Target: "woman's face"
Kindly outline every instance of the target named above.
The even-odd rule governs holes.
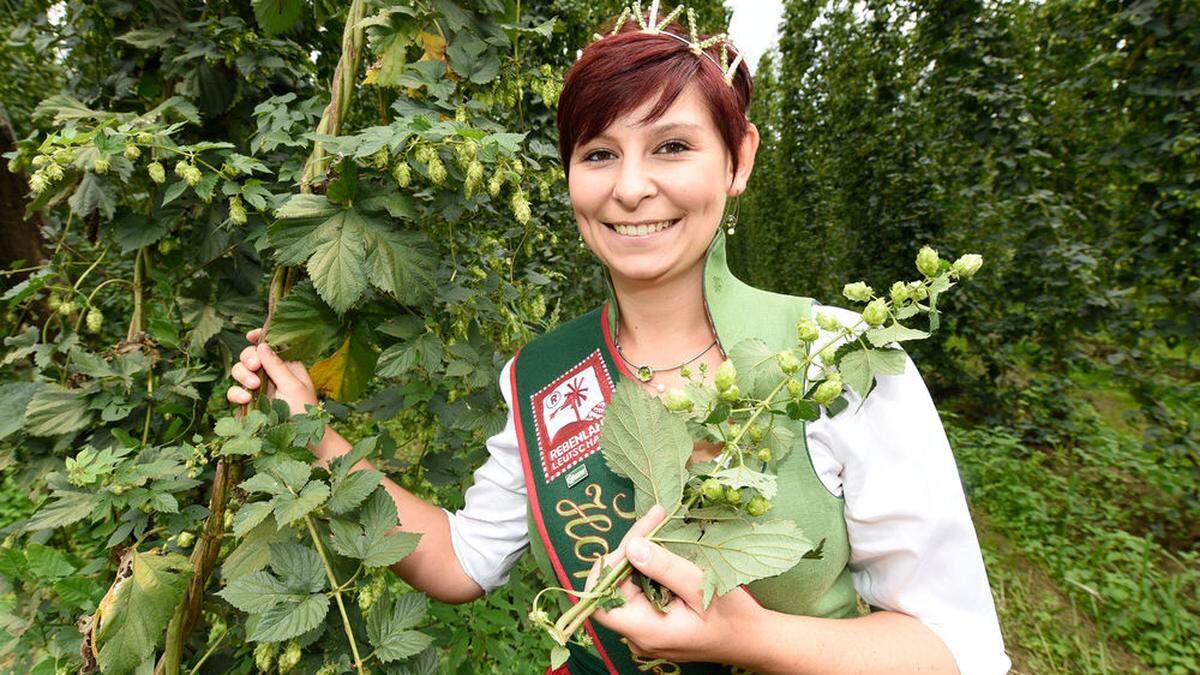
[[[758,142],[757,130],[750,124],[739,159],[738,175],[732,173],[732,159],[696,86],[688,85],[662,117],[643,127],[635,124],[654,104],[658,96],[651,96],[639,108],[616,120],[597,137],[575,147],[570,162],[569,191],[581,235],[588,246],[609,269],[615,280],[653,282],[685,274],[700,264],[718,225],[727,198],[743,192]]]

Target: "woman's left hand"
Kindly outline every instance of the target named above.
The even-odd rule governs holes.
[[[741,647],[740,636],[751,634],[765,611],[745,589],[740,587],[722,596],[714,596],[706,609],[702,602],[703,572],[693,563],[644,538],[666,515],[661,506],[655,506],[634,524],[618,548],[604,560],[613,565],[624,554],[635,568],[672,591],[674,595],[666,613],[659,612],[632,580],[627,578],[620,587],[626,599],[626,605],[607,611],[599,608],[592,617],[601,624],[625,636],[633,655],[681,662],[698,661],[743,665],[749,656]],[[585,586],[589,591],[597,580],[600,566],[596,564]]]

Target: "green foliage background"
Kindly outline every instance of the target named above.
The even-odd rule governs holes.
[[[454,509],[504,412],[495,383],[500,365],[523,341],[600,300],[599,266],[578,244],[555,149],[554,104],[563,72],[597,24],[620,10],[619,2],[364,2],[360,52],[343,49],[347,4],[330,2],[100,2],[0,4],[4,167],[0,171],[6,237],[25,237],[36,254],[5,253],[0,384],[0,669],[63,673],[81,666],[79,617],[136,606],[108,591],[131,550],[171,583],[146,591],[145,607],[172,607],[205,532],[222,467],[265,476],[302,453],[305,418],[271,417],[261,441],[231,421],[223,395],[229,365],[276,298],[271,339],[315,366],[336,426],[406,488]],[[985,271],[949,299],[948,326],[913,354],[945,410],[1014,662],[1029,672],[1200,671],[1199,567],[1200,387],[1197,383],[1200,125],[1200,13],[1192,2],[1176,1],[1000,3],[952,2],[789,2],[778,47],[759,63],[752,116],[764,139],[730,248],[738,274],[756,285],[837,303],[843,281],[906,278],[920,244],[985,254]],[[511,672],[542,660],[546,647],[524,618],[539,582],[525,560],[507,587],[467,606],[432,603],[421,629],[436,645],[420,655],[379,664],[387,672]],[[246,673],[256,668],[253,620],[214,593],[232,581],[229,558],[254,538],[236,520],[269,513],[251,490],[231,491],[234,535],[213,539],[218,562],[193,630],[176,633],[183,667]],[[385,570],[359,566],[338,546],[336,512],[309,504],[315,535],[284,526],[294,546],[330,551],[353,625],[361,642],[380,637],[367,618],[409,590]],[[336,610],[324,622],[271,648],[270,669],[278,670],[293,642],[303,655],[294,672],[351,668],[352,658]],[[168,613],[147,609],[145,638],[162,650]],[[694,4],[704,26],[727,26],[727,11],[712,1]],[[345,490],[337,475],[316,472],[311,490]],[[334,72],[345,53],[358,54],[354,78]]]

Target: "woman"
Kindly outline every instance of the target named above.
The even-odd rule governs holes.
[[[598,428],[617,377],[635,379],[654,395],[685,384],[681,367],[716,369],[735,341],[754,335],[775,344],[794,334],[794,318],[813,312],[811,301],[754,290],[731,276],[725,263],[723,219],[728,199],[745,191],[760,137],[745,115],[751,95],[750,73],[738,58],[723,72],[722,42],[700,48],[675,21],[662,25],[644,16],[589,44],[569,71],[558,107],[560,151],[581,238],[606,267],[610,297],[602,306],[535,339],[504,366],[499,383],[509,409],[506,428],[487,442],[491,457],[476,473],[462,510],[452,513],[426,503],[386,479],[405,530],[425,533],[417,550],[393,568],[411,585],[444,602],[467,602],[502,584],[527,544],[556,584],[580,589],[592,581],[601,561],[625,554],[637,569],[675,591],[677,599],[666,615],[655,611],[631,582],[622,586],[630,602],[587,623],[592,647],[573,646],[566,673],[637,672],[636,666],[658,658],[682,664],[685,672],[723,672],[731,665],[769,673],[919,672],[1003,673],[1009,669],[979,549],[949,446],[929,394],[910,361],[903,375],[883,377],[865,403],[798,429],[805,444],[779,463],[781,490],[772,515],[791,517],[813,538],[823,538],[822,557],[714,599],[706,610],[699,604],[700,572],[695,565],[642,538],[664,515],[659,507],[634,522],[629,484],[608,471],[598,450]],[[243,351],[228,399],[248,403],[264,369],[276,396],[298,411],[318,400],[302,363],[285,363],[263,343]],[[349,450],[348,443],[329,428],[315,452],[322,463]],[[860,617],[859,596],[876,611]],[[714,450],[697,446],[694,457],[709,458]]]

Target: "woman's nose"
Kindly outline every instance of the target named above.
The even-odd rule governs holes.
[[[633,211],[643,199],[655,196],[657,192],[657,185],[652,175],[647,172],[645,164],[637,159],[622,159],[613,189],[612,195],[624,208]]]

